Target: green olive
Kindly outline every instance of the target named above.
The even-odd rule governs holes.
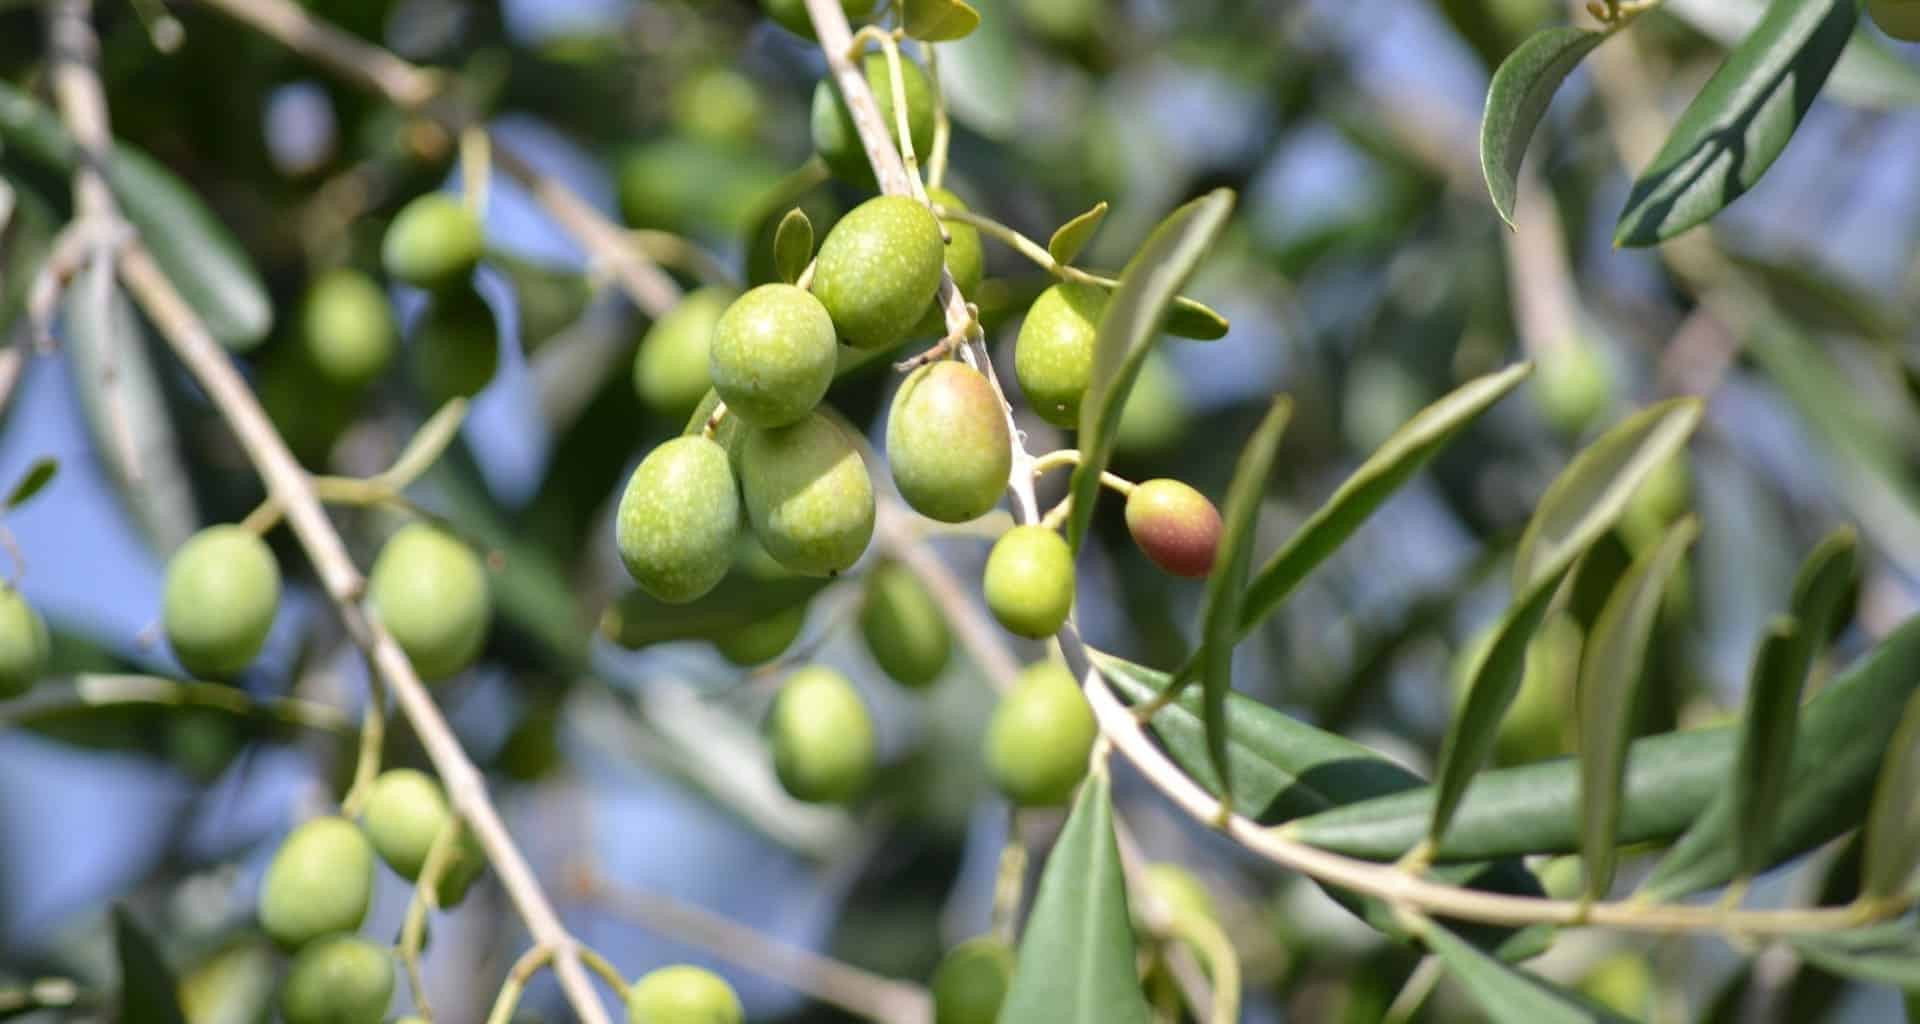
[[[1107,291],[1096,286],[1063,282],[1047,289],[1034,301],[1019,332],[1015,350],[1015,375],[1032,410],[1048,422],[1070,430],[1079,427],[1081,402],[1092,376],[1096,330],[1107,299]]]
[[[788,427],[748,430],[741,453],[741,481],[748,517],[760,542],[774,558],[793,572],[815,576],[831,576],[850,568],[866,550],[875,524],[875,503],[871,480],[857,448],[839,425],[817,412]]]
[[[1910,42],[1920,42],[1920,0],[1868,0],[1868,11],[1871,18],[1886,34],[1895,39]]]
[[[423,679],[431,681],[447,678],[469,667],[485,644],[492,612],[488,578],[480,559],[463,541],[428,523],[412,523],[400,529],[385,543],[375,560],[369,579],[369,597],[382,622],[390,630]]]
[[[345,388],[358,388],[379,375],[391,361],[396,345],[396,330],[385,292],[368,275],[349,268],[337,268],[318,277],[309,289],[301,314],[300,337],[311,365],[330,382]]]
[[[1168,479],[1156,479],[1137,484],[1127,498],[1125,515],[1130,534],[1145,555],[1156,565],[1172,575],[1190,578],[1203,578],[1210,573],[1223,530],[1221,516],[1212,502],[1195,489],[1179,481]]]
[[[933,975],[931,986],[935,1009],[935,1024],[995,1024],[1014,971],[1016,960],[1014,952],[1007,944],[992,936],[980,936],[961,943],[944,957]]]
[[[791,647],[804,628],[808,607],[803,601],[734,630],[714,640],[716,650],[729,662],[742,668],[771,662]]]
[[[301,950],[293,960],[281,987],[280,1006],[284,1024],[381,1024],[392,999],[394,983],[393,961],[388,949],[354,936],[336,936],[313,944]]]
[[[979,230],[973,226],[951,218],[943,218],[939,221],[947,234],[945,264],[961,294],[970,298],[977,292],[984,275],[984,253]],[[910,334],[917,337],[944,337],[947,333],[944,310],[937,293],[927,312]],[[929,200],[950,210],[965,211],[969,208],[960,197],[943,187],[934,186],[927,189]]]
[[[1180,378],[1166,357],[1157,350],[1149,353],[1124,402],[1118,428],[1115,435],[1115,451],[1123,455],[1146,456],[1161,454],[1177,445],[1187,431],[1188,409]]]
[[[1657,993],[1657,979],[1645,953],[1629,949],[1613,953],[1600,960],[1577,983],[1577,992],[1627,1020],[1648,1020],[1653,1018]]]
[[[361,824],[375,852],[400,876],[416,882],[436,838],[455,820],[440,785],[422,772],[409,769],[392,769],[378,776],[368,791]],[[455,906],[485,865],[485,856],[471,830],[463,828],[438,881],[437,892],[440,907]]]
[[[988,773],[998,791],[1019,806],[1054,806],[1066,803],[1087,771],[1088,760],[1099,731],[1091,709],[1070,671],[1054,661],[1029,666],[1021,675],[1013,690],[1001,700],[989,723],[984,744]]]
[[[411,200],[393,219],[382,242],[382,261],[387,273],[398,281],[435,291],[464,283],[475,268],[484,247],[483,228],[477,216],[459,197],[435,191]]]
[[[1182,865],[1168,862],[1158,862],[1149,865],[1144,873],[1147,885],[1175,917],[1190,917],[1217,920],[1218,916],[1211,895],[1204,885]]]
[[[942,673],[951,657],[952,637],[942,610],[910,568],[888,561],[869,573],[859,620],[863,638],[876,663],[888,676],[906,687],[921,688],[933,682]]]
[[[822,400],[833,380],[837,356],[835,325],[823,303],[805,290],[786,284],[767,284],[753,289],[732,303],[719,318],[712,336],[709,363],[713,386],[729,409],[745,422],[758,427],[781,427],[795,422],[809,414]]]
[[[675,965],[654,970],[638,979],[629,989],[626,1000],[628,1024],[740,1024],[744,1019],[744,1009],[732,988],[720,977],[707,970],[689,965]]]
[[[669,440],[647,455],[631,476],[617,511],[616,541],[627,570],[644,591],[663,602],[682,603],[693,601],[711,591],[725,576],[733,556],[741,519],[739,494],[726,450],[714,441],[696,434]]]
[[[1612,403],[1615,384],[1612,369],[1593,344],[1583,339],[1575,338],[1542,354],[1533,379],[1533,394],[1542,413],[1552,426],[1566,434],[1578,434],[1596,419]]]
[[[258,913],[262,929],[281,946],[291,949],[302,947],[321,937],[356,930],[363,921],[371,899],[374,877],[372,848],[360,830],[344,818],[329,816],[311,819],[292,830],[272,859],[261,884]]]
[[[0,584],[0,699],[15,697],[24,693],[45,674],[51,647],[49,634],[43,619],[18,590]]]
[[[876,760],[876,743],[873,724],[868,709],[851,682],[838,672],[820,665],[799,669],[785,681],[769,712],[768,730],[776,774],[784,789],[798,800],[815,803],[846,803],[863,793],[873,774]]]
[[[259,536],[237,525],[219,525],[202,530],[180,547],[168,565],[164,595],[164,627],[176,657],[187,671],[200,677],[228,677],[240,671],[259,653],[273,623],[281,590],[281,575],[271,550]]]
[[[454,287],[433,296],[414,327],[411,354],[415,377],[424,394],[437,406],[456,397],[473,398],[491,382],[498,370],[500,342],[495,315],[482,297],[470,287]]]
[[[673,125],[689,136],[720,145],[749,145],[754,142],[765,113],[758,91],[750,78],[724,65],[714,65],[693,71],[679,81],[668,98]]]
[[[814,148],[837,177],[855,187],[871,189],[877,183],[848,107],[840,96],[837,85],[830,76],[818,83],[812,98],[810,121]],[[902,83],[906,99],[909,134],[915,154],[924,160],[931,148],[935,125],[933,88],[923,70],[914,62],[903,57],[901,61]],[[861,65],[891,139],[898,144],[898,123],[888,61],[883,54],[868,54]]]
[[[633,226],[701,236],[733,236],[746,233],[762,199],[782,179],[782,169],[757,148],[744,148],[681,135],[651,139],[630,149],[620,158],[617,185],[622,216]]]
[[[1008,484],[1012,455],[1012,442],[1003,405],[993,387],[981,373],[957,361],[940,361],[918,368],[902,383],[892,403],[887,429],[887,455],[893,478],[902,498],[919,513],[943,522],[958,523],[976,518],[995,508]]]
[[[637,349],[634,367],[635,390],[647,407],[667,417],[682,417],[692,411],[707,393],[711,384],[710,347],[718,323],[736,295],[729,289],[710,286],[689,295],[650,327]]]
[[[998,540],[990,552],[983,574],[983,587],[989,608],[1006,629],[1021,636],[1039,638],[1055,634],[1067,621],[1073,602],[1075,585],[1073,555],[1065,540],[1054,531],[1039,525],[1015,526]]]
[[[938,290],[946,252],[937,221],[925,205],[904,196],[881,196],[866,201],[842,218],[826,235],[816,257],[812,287],[840,336],[858,348],[883,348],[903,340],[925,315]]]

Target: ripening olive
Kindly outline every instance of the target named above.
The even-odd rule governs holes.
[[[368,792],[361,825],[375,852],[398,874],[410,881],[417,881],[435,839],[455,820],[440,785],[422,772],[410,769],[392,769],[379,774]],[[471,830],[463,828],[438,879],[437,894],[440,907],[455,906],[485,865],[485,855]]]
[[[835,175],[850,185],[863,188],[875,188],[876,181],[850,111],[831,76],[819,82],[812,97],[810,120],[814,148]],[[916,63],[903,57],[900,62],[910,138],[915,154],[923,158],[931,149],[935,125],[933,88],[922,69]],[[891,139],[898,144],[898,122],[888,62],[884,55],[870,53],[861,66]]]
[[[394,981],[393,962],[387,949],[355,936],[336,936],[304,948],[293,960],[280,992],[280,1007],[285,1024],[381,1024],[392,999]]]
[[[1613,399],[1614,379],[1611,367],[1592,343],[1576,338],[1541,354],[1533,383],[1533,395],[1542,413],[1550,424],[1564,433],[1577,434],[1604,412]]]
[[[938,223],[926,206],[905,196],[881,196],[866,201],[842,218],[826,235],[816,257],[812,290],[825,308],[840,336],[857,348],[882,348],[902,341],[926,313],[938,290],[946,252]]]
[[[428,523],[410,523],[388,539],[377,556],[369,578],[369,597],[382,622],[392,633],[423,679],[431,681],[447,678],[467,668],[479,654],[486,640],[492,609],[487,574],[478,556],[463,541]]]
[[[711,972],[691,965],[675,965],[654,970],[639,978],[629,989],[626,1001],[628,1024],[740,1024],[744,1019],[744,1010],[737,996],[727,982]]]
[[[1869,0],[1868,11],[1871,18],[1886,34],[1895,39],[1910,42],[1920,42],[1920,0]]]
[[[484,241],[482,226],[476,214],[456,196],[437,192],[421,195],[410,202],[392,219],[382,243],[382,263],[390,276],[405,283],[434,291],[465,282],[481,257]]]
[[[45,673],[50,653],[50,638],[43,619],[17,590],[9,586],[0,585],[0,700],[24,694]]]
[[[1162,453],[1175,446],[1186,433],[1188,408],[1180,377],[1166,357],[1156,349],[1148,354],[1124,402],[1115,438],[1115,451],[1123,455],[1146,456]]]
[[[310,819],[292,830],[272,859],[261,884],[258,914],[263,931],[285,948],[299,948],[324,935],[357,930],[364,918],[371,898],[374,877],[373,850],[359,829],[342,817],[329,816]]]
[[[813,295],[790,284],[760,285],[733,302],[719,318],[712,335],[709,362],[712,384],[727,407],[746,423],[762,427],[782,427],[800,420],[818,405],[832,383],[837,356],[835,325],[824,305]]]
[[[877,743],[869,711],[853,684],[841,673],[823,666],[808,666],[797,671],[786,680],[771,707],[767,726],[776,774],[784,789],[798,800],[815,803],[846,803],[865,790],[875,767]]]
[[[337,268],[318,277],[309,289],[302,312],[300,338],[310,364],[329,382],[347,388],[360,387],[380,374],[390,362],[396,345],[396,329],[385,293],[368,275],[349,268]]]
[[[1016,339],[1015,372],[1023,393],[1033,410],[1048,422],[1070,430],[1079,427],[1081,402],[1091,378],[1096,329],[1107,300],[1107,291],[1096,286],[1063,282],[1047,289],[1033,303]]]
[[[1129,532],[1143,553],[1156,565],[1172,575],[1190,578],[1204,578],[1211,571],[1223,529],[1222,518],[1213,503],[1195,489],[1179,481],[1168,479],[1156,479],[1137,484],[1127,498],[1125,514]]]
[[[764,114],[763,104],[754,83],[741,73],[723,65],[716,65],[694,70],[679,81],[669,98],[669,107],[674,125],[688,136],[721,145],[747,145],[753,142]]]
[[[1015,952],[1005,943],[991,936],[980,936],[961,943],[943,958],[932,977],[931,986],[935,1007],[935,1024],[995,1024],[1016,965]]]
[[[498,368],[500,343],[496,319],[484,299],[470,287],[458,287],[433,296],[414,326],[411,350],[414,375],[423,393],[437,405],[458,397],[472,399],[492,381]]]
[[[1011,467],[1011,437],[1001,399],[982,373],[958,361],[940,361],[923,366],[905,379],[893,400],[887,428],[887,455],[894,481],[903,499],[919,513],[943,522],[958,523],[977,518],[994,508],[1007,486]]]
[[[990,721],[984,743],[989,776],[1003,795],[1019,806],[1052,806],[1066,803],[1085,774],[1098,729],[1092,711],[1072,674],[1057,662],[1043,662],[1023,671],[1013,690],[1001,700]]]
[[[735,629],[715,639],[715,649],[729,662],[742,668],[772,661],[787,650],[803,631],[808,606],[802,601],[756,621]]]
[[[632,474],[617,510],[616,543],[629,574],[651,596],[670,603],[686,603],[707,594],[724,578],[732,558],[741,518],[739,495],[726,449],[696,433],[665,442],[647,455]]]
[[[945,248],[946,267],[963,296],[973,297],[981,283],[984,271],[984,252],[978,228],[951,218],[941,218],[940,223],[947,233],[948,241]],[[944,337],[947,333],[944,310],[937,293],[927,312],[911,332],[916,337]],[[968,207],[960,197],[943,187],[933,186],[927,188],[929,200],[950,210],[967,211]]]
[[[952,638],[943,612],[915,574],[902,564],[886,562],[869,573],[859,620],[863,638],[876,663],[892,680],[912,688],[924,687],[937,679],[951,657]]]
[[[694,291],[654,323],[644,335],[636,352],[634,374],[636,393],[649,408],[667,417],[683,417],[696,407],[707,393],[711,384],[710,347],[718,322],[736,296],[730,289],[711,287]]]
[[[1021,636],[1037,638],[1053,635],[1065,624],[1072,607],[1075,584],[1072,551],[1056,531],[1037,525],[1014,526],[996,542],[990,553],[983,574],[983,587],[989,608],[1005,628]]]
[[[741,453],[741,481],[748,517],[760,542],[774,558],[793,572],[815,576],[831,576],[850,568],[866,550],[875,526],[875,505],[871,479],[858,451],[839,424],[816,412],[788,427],[748,430]]]
[[[281,588],[281,576],[272,552],[259,536],[237,525],[219,525],[202,530],[180,547],[168,565],[164,595],[164,627],[176,658],[187,671],[197,676],[224,677],[239,672],[258,654],[273,623]]]

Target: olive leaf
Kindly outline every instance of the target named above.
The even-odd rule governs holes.
[[[1614,589],[1595,624],[1584,651],[1577,690],[1577,711],[1581,772],[1582,851],[1587,895],[1595,900],[1604,896],[1612,885],[1618,848],[1618,829],[1631,724],[1652,628],[1670,581],[1699,530],[1697,521],[1689,517],[1669,530],[1659,543],[1638,558]]]
[[[1216,340],[1226,335],[1231,327],[1228,319],[1207,305],[1186,297],[1176,297],[1163,328],[1170,335],[1191,340],[1205,341]]]
[[[1119,853],[1114,835],[1110,785],[1106,771],[1095,770],[1084,783],[1062,833],[1047,860],[1027,927],[1020,943],[1017,964],[999,1015],[1005,1021],[1046,1021],[1055,1024],[1146,1024],[1152,1019],[1140,985],[1133,932]]]
[[[1622,1019],[1536,976],[1496,959],[1438,925],[1423,919],[1418,934],[1492,1024],[1582,1024],[1593,1021],[1614,1021]]]
[[[1101,485],[1100,477],[1110,461],[1124,403],[1165,319],[1168,307],[1223,228],[1235,201],[1232,190],[1218,189],[1183,206],[1164,219],[1127,266],[1105,308],[1096,333],[1094,364],[1081,409],[1080,440],[1082,458],[1071,479],[1067,539],[1077,551],[1087,532]]]
[[[692,603],[666,604],[636,589],[620,598],[601,615],[600,634],[618,645],[632,649],[678,640],[707,639],[756,623],[807,600],[830,582],[823,578],[801,577],[767,580],[737,572],[731,573],[712,591]]]
[[[1483,174],[1495,208],[1509,227],[1513,225],[1519,171],[1529,143],[1555,92],[1580,61],[1612,33],[1568,27],[1555,27],[1536,32],[1505,58],[1496,70],[1490,84],[1481,128],[1480,151]]]
[[[1837,101],[1864,108],[1894,110],[1920,103],[1920,69],[1906,60],[1881,37],[1861,26],[1857,27],[1827,81],[1824,89]],[[1759,23],[1767,8],[1767,0],[1666,0],[1662,7],[1663,12],[1682,20],[1722,45],[1734,46]]]
[[[1202,617],[1202,646],[1198,655],[1198,673],[1202,688],[1207,749],[1225,801],[1231,804],[1232,782],[1226,700],[1232,691],[1232,666],[1259,508],[1265,494],[1279,445],[1291,414],[1292,402],[1283,395],[1276,398],[1240,456],[1223,511],[1223,534],[1210,575]]]
[[[5,500],[4,507],[7,512],[17,509],[33,498],[55,478],[59,467],[58,459],[48,456],[42,456],[34,461],[14,485]]]
[[[1865,830],[1866,844],[1862,875],[1862,895],[1870,899],[1891,899],[1905,889],[1920,863],[1920,698],[1910,698],[1880,771]]]
[[[1070,264],[1091,240],[1108,213],[1109,203],[1104,200],[1064,224],[1053,233],[1047,245],[1048,252],[1057,263],[1063,265]]]
[[[981,18],[977,10],[963,0],[902,0],[904,30],[911,37],[928,43],[957,40],[966,37],[979,27]]]
[[[814,231],[810,220],[802,209],[795,208],[788,211],[779,223],[774,236],[774,266],[780,280],[792,285],[798,281],[812,258],[814,245]]]
[[[1265,564],[1253,578],[1243,603],[1239,631],[1243,635],[1280,607],[1292,590],[1354,533],[1365,520],[1460,433],[1465,426],[1526,379],[1532,366],[1524,363],[1472,380],[1416,414],[1375,451]]]
[[[123,1021],[138,1021],[148,1024],[186,1024],[178,999],[178,983],[153,940],[138,924],[124,906],[115,906],[112,917],[121,976],[118,1018]]]
[[[1828,972],[1867,983],[1893,986],[1908,992],[1920,992],[1920,921],[1909,915],[1889,922],[1838,932],[1789,936],[1788,943],[1802,958]]]
[[[1729,55],[1685,110],[1652,162],[1635,183],[1614,235],[1617,246],[1645,246],[1664,241],[1703,222],[1752,188],[1785,148],[1853,34],[1861,7],[1859,0],[1772,0],[1762,20]]]

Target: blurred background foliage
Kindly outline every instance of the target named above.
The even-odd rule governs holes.
[[[1259,532],[1267,551],[1404,419],[1463,380],[1523,357],[1539,361],[1535,379],[1476,423],[1241,649],[1235,677],[1246,692],[1426,770],[1451,712],[1460,665],[1507,602],[1505,560],[1534,500],[1582,441],[1655,397],[1707,395],[1701,435],[1600,548],[1622,565],[1688,509],[1704,528],[1655,638],[1640,732],[1719,721],[1739,706],[1755,636],[1787,596],[1799,558],[1832,525],[1857,522],[1871,556],[1839,662],[1913,612],[1920,527],[1915,309],[1920,307],[1920,66],[1873,29],[1759,187],[1669,251],[1613,248],[1613,220],[1653,142],[1723,54],[1727,20],[1759,0],[1673,0],[1595,56],[1563,89],[1534,145],[1518,235],[1501,226],[1478,179],[1477,127],[1490,69],[1531,30],[1582,16],[1543,0],[976,0],[984,27],[939,55],[956,129],[948,185],[973,207],[1039,237],[1100,199],[1114,210],[1082,263],[1115,269],[1175,203],[1223,184],[1242,192],[1238,217],[1190,290],[1233,320],[1224,341],[1165,343],[1129,407],[1116,470],[1130,477],[1175,476],[1222,497],[1241,443],[1276,390],[1297,402]],[[978,737],[992,698],[964,657],[924,697],[889,688],[848,626],[859,585],[838,582],[813,595],[803,643],[854,675],[881,718],[884,790],[856,815],[799,808],[768,788],[756,730],[771,679],[734,668],[697,639],[624,650],[592,635],[598,617],[627,587],[611,548],[610,503],[633,460],[686,421],[635,396],[629,354],[646,325],[511,180],[495,177],[481,290],[502,327],[502,370],[417,498],[494,552],[500,615],[484,664],[437,693],[581,935],[632,974],[674,959],[714,963],[740,986],[756,1019],[837,1020],[773,985],[622,919],[615,901],[565,888],[580,871],[673,894],[877,972],[924,980],[944,947],[984,930],[1008,814],[982,787]],[[636,240],[689,285],[768,273],[772,223],[797,202],[822,232],[862,195],[806,175],[808,104],[823,65],[814,46],[771,25],[748,0],[306,0],[315,13],[449,74],[518,152],[638,230]],[[330,735],[205,710],[123,705],[36,711],[0,733],[0,980],[54,975],[111,984],[110,902],[128,902],[181,968],[194,1021],[259,1020],[274,961],[251,928],[251,889],[278,836],[343,780],[351,758]],[[450,139],[209,11],[179,4],[180,46],[155,49],[155,2],[100,8],[105,81],[117,134],[184,180],[242,245],[275,300],[272,335],[240,357],[279,425],[312,469],[363,475],[382,468],[433,406],[397,373],[364,394],[337,393],[300,362],[295,314],[314,276],[343,264],[373,269],[387,220],[413,194],[461,184]],[[117,474],[97,410],[83,396],[85,349],[65,332],[56,352],[31,358],[0,433],[0,478],[50,453],[63,468],[47,495],[7,520],[27,558],[22,587],[56,629],[56,670],[178,674],[154,639],[161,568],[179,525],[240,519],[263,492],[206,398],[155,349],[136,435],[158,447],[137,487]],[[1151,855],[1193,865],[1247,961],[1250,1020],[1377,1020],[1418,963],[1323,897],[1181,820],[1121,769],[1116,793]],[[1583,934],[1537,964],[1637,1018],[1888,1020],[1896,998],[1770,959],[1745,968],[1715,943]],[[1168,580],[1136,553],[1111,502],[1081,563],[1080,627],[1095,646],[1149,665],[1175,666],[1193,646],[1202,584]],[[245,690],[355,707],[365,673],[290,543],[276,539],[294,588]],[[1572,667],[1604,591],[1544,628],[1496,757],[1509,765],[1569,752]],[[436,927],[427,970],[447,1020],[477,1019],[518,942],[502,897],[488,887]],[[24,291],[69,203],[64,176],[12,145],[0,149],[14,203],[0,247],[0,329],[25,346]],[[1046,276],[991,240],[978,301],[1010,388],[1011,338]],[[32,4],[0,2],[0,72],[17,88],[44,84],[43,26]],[[1762,879],[1761,900],[1807,899],[1855,868],[1828,854]],[[856,423],[873,425],[894,379],[877,366],[839,380],[829,400]],[[396,522],[383,512],[340,513],[362,566]],[[405,894],[387,877],[368,933],[397,929]],[[961,534],[934,543],[970,579],[985,544]],[[1445,983],[1423,1019],[1472,1017]],[[525,1005],[552,1020],[563,1004],[543,980]],[[1030,449],[1058,448],[1059,431],[1027,415]],[[411,735],[394,729],[389,763],[420,763]],[[405,324],[421,296],[392,289]]]

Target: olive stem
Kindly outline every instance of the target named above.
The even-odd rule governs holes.
[[[896,37],[891,34],[883,34],[879,40],[888,65],[891,92],[894,100],[895,128],[900,153],[914,198],[924,205],[929,205],[929,200],[919,174],[917,159],[911,135],[908,104],[906,96],[902,59]],[[951,241],[948,229],[936,219],[936,224],[940,230],[943,245]]]
[[[510,1024],[525,988],[532,978],[554,958],[552,947],[542,944],[530,948],[512,966],[487,1018],[487,1024]]]
[[[1018,809],[1010,809],[1008,816],[1008,838],[1001,853],[995,882],[991,916],[991,932],[1010,946],[1017,945],[1020,912],[1024,897],[1025,882],[1029,860],[1029,850],[1020,835]]]
[[[812,259],[806,266],[794,282],[795,287],[805,290],[809,289],[813,280],[817,266],[817,259]]]
[[[1059,449],[1033,458],[1031,465],[1032,476],[1036,479],[1058,468],[1078,466],[1083,458],[1078,449]],[[1102,471],[1101,484],[1125,497],[1129,496],[1138,485],[1114,473]]]
[[[1209,1019],[1212,1024],[1233,1024],[1238,1020],[1242,984],[1238,953],[1218,923],[1202,915],[1180,911],[1176,908],[1172,915],[1168,933],[1172,940],[1189,944],[1198,951],[1204,965],[1203,971],[1211,980],[1212,1004]],[[1192,1007],[1196,1014],[1203,1012],[1203,1007]],[[1176,946],[1168,950],[1169,955],[1177,950]]]
[[[680,269],[699,279],[702,284],[737,289],[742,285],[737,274],[703,247],[680,235],[654,229],[637,228],[628,230],[627,236],[648,258],[661,265]]]
[[[927,166],[928,186],[935,188],[943,186],[947,169],[951,132],[951,121],[940,80],[935,44],[922,41],[921,49],[925,59],[927,75],[933,90],[935,128]]]
[[[1050,274],[1065,282],[1098,287],[1108,291],[1117,289],[1119,282],[1115,278],[1085,270],[1056,260],[1046,247],[1014,228],[992,218],[970,210],[958,210],[934,203],[934,211],[941,219],[952,220],[969,225],[996,238]]]
[[[459,151],[463,188],[463,202],[478,219],[484,220],[489,208],[492,176],[492,161],[490,137],[482,125],[469,125],[460,132]]]
[[[366,708],[361,721],[359,742],[354,776],[348,791],[342,802],[343,815],[349,818],[355,817],[380,770],[385,736],[387,692],[383,682],[370,662],[367,666],[368,690]]]
[[[702,429],[702,437],[707,440],[713,440],[722,422],[729,413],[729,409],[724,401],[717,401]]]
[[[971,332],[978,327],[978,307],[968,302],[970,321],[961,331],[950,333],[927,349],[912,357],[895,363],[893,369],[900,373],[910,373],[927,364],[946,358],[965,345]]]
[[[420,965],[420,956],[424,943],[425,925],[429,911],[438,909],[438,888],[465,827],[458,817],[454,817],[434,836],[415,881],[414,889],[404,918],[399,946],[399,953],[407,972],[415,1006],[423,1020],[431,1024],[433,1017]]]
[[[1444,974],[1444,965],[1435,955],[1424,956],[1388,1007],[1382,1020],[1382,1024],[1407,1024],[1419,1010]]]
[[[627,1000],[631,987],[626,979],[612,963],[591,947],[580,945],[577,951],[589,968],[597,974],[612,988],[623,1003]]]

